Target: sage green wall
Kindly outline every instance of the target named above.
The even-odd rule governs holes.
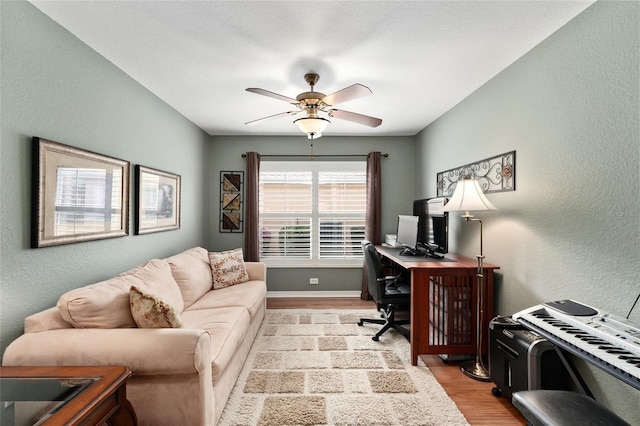
[[[415,145],[413,137],[336,137],[324,136],[314,142],[313,151],[316,155],[359,154],[366,154],[373,151],[388,153],[390,157],[382,159],[383,233],[395,233],[397,214],[410,214],[415,191]],[[283,137],[277,136],[213,136],[210,166],[212,173],[211,180],[212,196],[213,200],[220,200],[219,171],[245,170],[245,159],[240,155],[251,150],[264,155],[292,154],[305,156],[311,154],[310,142],[304,135]],[[357,291],[361,288],[362,268],[269,268],[267,284],[269,291]],[[219,201],[213,201],[210,217],[211,240],[208,245],[214,250],[225,250],[244,246],[244,234],[219,233]],[[319,277],[319,285],[308,285],[311,277]]]
[[[23,320],[27,315],[55,305],[59,296],[70,289],[108,278],[150,258],[166,256],[190,247],[205,244],[208,224],[205,218],[208,213],[208,175],[205,166],[209,136],[30,4],[22,1],[11,2],[1,1],[0,6],[1,40],[0,98],[1,106],[0,204],[1,224],[0,252],[1,338],[2,350],[22,332]],[[139,164],[180,174],[182,178],[182,223],[180,230],[139,236],[132,236],[63,246],[30,249],[31,181],[31,136],[37,136],[130,161],[132,165]],[[131,186],[134,195],[132,173]]]
[[[152,257],[162,257],[198,244],[219,251],[243,246],[243,234],[219,233],[219,170],[244,170],[243,152],[254,150],[263,154],[307,154],[311,150],[305,137],[272,137],[208,136],[27,2],[0,2],[0,196],[0,342],[2,351],[22,330],[23,317],[53,305],[64,291],[109,277]],[[407,213],[414,197],[434,196],[436,172],[511,150],[517,150],[517,191],[488,196],[501,211],[484,214],[486,260],[501,266],[497,303],[499,313],[508,314],[546,300],[571,297],[624,316],[638,292],[640,225],[639,59],[640,7],[636,2],[598,2],[414,138],[410,137],[323,137],[315,142],[315,154],[388,152],[391,156],[383,161],[383,233],[394,232],[396,214]],[[181,230],[39,249],[30,249],[31,137],[35,135],[182,175],[182,223]],[[311,270],[269,269],[269,290],[359,290],[361,269]],[[640,393],[594,369],[584,372],[598,398],[633,424],[640,424]],[[477,229],[451,216],[451,250],[471,256],[477,255]],[[308,277],[319,276],[320,286],[309,286]],[[631,318],[640,323],[638,307]]]
[[[476,214],[484,221],[484,249],[487,261],[501,266],[501,278],[497,301],[498,312],[507,315],[545,301],[570,298],[625,316],[640,291],[640,173],[639,72],[640,2],[599,1],[424,130],[417,137],[418,191],[423,196],[434,195],[437,172],[512,150],[517,150],[516,191],[488,195],[499,211]],[[598,400],[612,407],[632,424],[640,424],[640,392],[590,367],[585,374]],[[451,220],[451,249],[472,257],[479,252],[478,225],[466,223],[454,212]],[[630,318],[640,324],[640,305]]]

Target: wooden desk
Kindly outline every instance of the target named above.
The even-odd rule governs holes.
[[[100,425],[104,424],[117,425],[137,425],[137,418],[135,412],[126,397],[126,381],[132,374],[128,368],[121,366],[80,367],[63,367],[55,366],[47,367],[5,366],[0,368],[0,379],[15,379],[27,381],[34,379],[52,379],[72,383],[84,379],[93,379],[88,386],[64,402],[51,413],[44,413],[46,419],[40,424],[45,425]],[[2,400],[11,399],[12,396],[8,389],[3,389]],[[34,380],[34,386],[38,386],[38,382]],[[26,394],[32,393],[27,389]],[[37,392],[38,388],[32,391]]]
[[[412,365],[417,365],[418,356],[422,354],[443,354],[456,355],[463,354],[476,355],[477,335],[476,331],[478,287],[477,278],[477,259],[472,259],[454,254],[447,254],[444,259],[438,259],[414,256],[399,256],[399,248],[376,246],[377,250],[383,257],[411,273],[411,303],[410,310],[411,326],[410,337]],[[482,324],[482,355],[488,355],[488,334],[489,322],[494,316],[494,270],[500,267],[484,262],[484,300]]]

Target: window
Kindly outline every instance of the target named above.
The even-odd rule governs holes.
[[[122,192],[120,186],[121,174],[117,169],[110,173],[103,169],[78,168],[59,166],[56,173],[56,183],[54,235],[59,236],[99,232],[120,227],[121,213],[120,197]]]
[[[361,266],[362,260],[361,242],[364,238],[366,199],[366,163],[347,161],[338,162],[310,161],[299,162],[263,161],[260,167],[259,202],[260,228],[260,259],[271,266]]]

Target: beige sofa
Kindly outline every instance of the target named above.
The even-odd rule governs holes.
[[[3,365],[126,365],[134,372],[127,384],[127,395],[135,410],[141,425],[214,425],[218,420],[239,374],[265,314],[266,306],[266,266],[262,263],[245,262],[249,281],[214,290],[208,252],[202,248],[194,248],[165,259],[155,259],[109,280],[70,291],[61,297],[56,307],[29,316],[25,321],[25,333],[9,345],[3,356]],[[182,300],[182,307],[175,307],[183,323],[183,328],[137,328],[129,306],[129,290],[132,285],[145,289],[177,304]]]

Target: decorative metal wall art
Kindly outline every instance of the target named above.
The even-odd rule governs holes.
[[[451,196],[458,181],[468,176],[478,180],[484,193],[515,191],[515,171],[516,151],[512,151],[506,153],[442,172],[437,174],[437,192],[438,196]]]
[[[233,172],[225,171],[220,172],[220,232],[243,232],[243,218],[242,214],[243,206],[244,172],[240,171]]]

